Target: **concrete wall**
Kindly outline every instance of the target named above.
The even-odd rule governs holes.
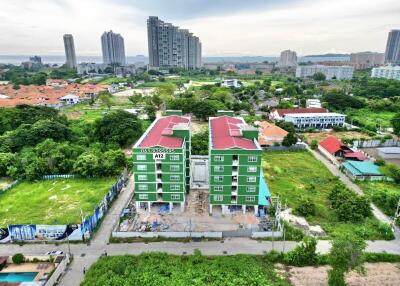
[[[273,231],[268,231],[266,232],[253,232],[251,236],[253,238],[263,238],[268,237],[281,238],[283,235],[284,234],[280,231],[271,232]]]
[[[170,238],[186,238],[191,237],[200,238],[204,237],[205,238],[222,238],[222,232],[119,232],[115,231],[113,232],[112,233],[112,237],[119,238],[138,238],[136,237],[145,238],[165,237]]]
[[[70,259],[69,255],[67,254],[57,267],[51,276],[47,281],[45,284],[45,286],[51,286],[56,285],[57,282],[60,277],[66,269]]]
[[[320,145],[318,145],[318,149],[320,153],[324,156],[334,164],[337,166],[341,166],[340,165],[338,161],[335,156],[330,153]]]

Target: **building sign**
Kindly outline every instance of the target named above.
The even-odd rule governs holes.
[[[164,160],[165,158],[165,153],[153,153],[153,159],[156,160]]]
[[[150,148],[148,149],[140,149],[141,153],[174,153],[175,151],[174,149],[162,148]]]

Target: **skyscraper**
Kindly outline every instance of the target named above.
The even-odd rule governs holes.
[[[170,23],[166,23],[158,19],[158,17],[152,16],[147,20],[148,36],[149,62],[150,67],[177,67],[187,69],[195,69],[201,67],[201,58],[202,50],[200,39],[185,29],[180,29]]]
[[[385,62],[387,63],[396,64],[400,64],[400,30],[391,30],[388,35],[387,43],[386,47],[385,56]]]
[[[279,62],[279,67],[284,68],[296,67],[297,65],[297,55],[295,51],[287,50],[285,50],[281,52]]]
[[[111,31],[107,32],[104,32],[101,38],[102,48],[103,62],[104,64],[125,66],[126,61],[125,52],[124,41],[123,37],[119,34],[114,33]]]
[[[66,59],[66,65],[70,68],[71,68],[75,69],[77,66],[76,56],[75,52],[74,41],[73,36],[70,34],[64,34],[63,38],[64,42],[65,51]]]

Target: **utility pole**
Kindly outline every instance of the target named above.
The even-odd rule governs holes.
[[[400,219],[400,199],[399,199],[395,214],[393,218],[393,220],[391,224],[393,230],[394,232],[396,221],[399,217]]]

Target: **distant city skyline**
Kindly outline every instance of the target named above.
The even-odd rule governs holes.
[[[281,51],[289,49],[296,51],[298,55],[333,53],[351,53],[364,51],[385,52],[388,31],[400,28],[400,0],[339,0],[335,1],[327,0],[251,0],[247,1],[233,0],[173,0],[169,1],[155,0],[150,1],[130,0],[88,0],[84,1],[72,0],[39,0],[35,1],[17,0],[3,0],[0,12],[0,55],[64,55],[63,34],[74,35],[77,56],[92,56],[101,55],[101,46],[98,39],[105,30],[115,30],[124,35],[127,55],[143,55],[148,56],[146,19],[151,15],[155,15],[164,20],[188,29],[199,37],[203,44],[203,56],[278,56]]]

